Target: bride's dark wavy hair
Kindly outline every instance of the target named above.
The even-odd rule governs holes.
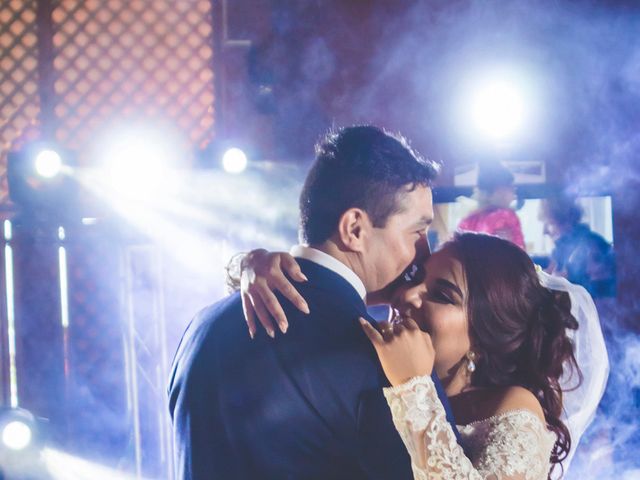
[[[532,392],[541,404],[548,427],[558,436],[551,455],[552,469],[566,458],[571,446],[571,437],[567,427],[560,418],[563,406],[560,380],[565,368],[571,368],[581,381],[581,374],[575,359],[573,344],[566,334],[567,329],[578,329],[578,323],[570,312],[570,300],[567,293],[549,290],[540,284],[534,264],[525,252],[513,243],[490,235],[471,233],[459,233],[446,245],[461,262],[466,278],[468,293],[467,302],[471,347],[477,358],[475,371],[472,375],[471,384],[480,387],[521,386]]]

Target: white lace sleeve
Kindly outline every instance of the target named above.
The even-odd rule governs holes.
[[[429,376],[415,378],[400,386],[384,389],[384,393],[391,410],[394,423],[411,457],[415,480],[438,478],[444,480],[480,479],[487,480],[546,480],[549,472],[549,459],[555,436],[548,431],[540,420],[532,413],[522,410],[510,412],[464,427],[463,437],[468,437],[471,460],[466,455],[456,440],[455,434],[446,419],[444,407],[438,398],[434,384]]]

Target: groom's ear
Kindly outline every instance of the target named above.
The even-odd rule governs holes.
[[[338,235],[342,244],[351,251],[358,252],[362,252],[365,247],[365,241],[369,234],[369,230],[373,227],[368,215],[364,210],[357,208],[350,208],[341,215],[338,225]]]

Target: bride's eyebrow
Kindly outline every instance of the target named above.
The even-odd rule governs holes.
[[[451,290],[457,294],[461,299],[464,298],[461,289],[455,284],[443,278],[438,278],[435,283],[440,286]]]

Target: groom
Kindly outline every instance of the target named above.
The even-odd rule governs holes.
[[[271,339],[262,331],[252,341],[248,336],[238,293],[202,310],[188,327],[175,356],[169,390],[178,479],[358,479],[363,478],[412,479],[410,459],[395,428],[381,389],[388,385],[374,352],[357,321],[360,316],[368,318],[364,300],[366,295],[374,295],[395,280],[413,262],[420,262],[429,252],[425,233],[433,217],[431,183],[437,172],[437,165],[417,157],[404,140],[369,126],[345,128],[329,135],[317,146],[317,154],[300,196],[301,236],[304,243],[293,250],[308,281],[296,285],[312,311],[307,316],[281,298],[290,326],[287,334]]]

